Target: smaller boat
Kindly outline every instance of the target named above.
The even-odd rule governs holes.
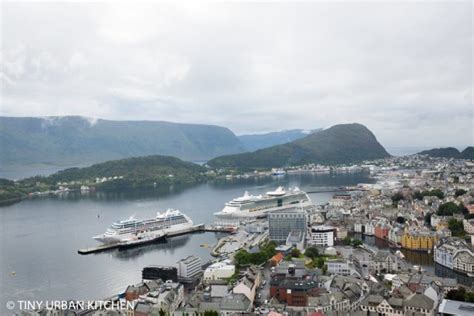
[[[275,176],[282,176],[286,174],[286,171],[282,169],[272,169],[272,175]]]
[[[165,232],[159,231],[161,232],[145,232],[137,235],[136,238],[133,238],[129,240],[121,242],[118,248],[121,250],[134,247],[153,243],[165,238],[166,236]]]

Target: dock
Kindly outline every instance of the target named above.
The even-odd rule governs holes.
[[[214,232],[233,233],[236,229],[232,227],[215,226],[209,225],[200,224],[191,227],[187,229],[176,232],[171,233],[167,233],[164,237],[165,238],[177,236],[199,232]],[[125,247],[123,243],[114,243],[112,244],[107,244],[99,245],[94,247],[86,248],[82,248],[77,251],[79,255],[86,255],[90,254],[103,252]],[[132,246],[128,247],[138,247],[146,243],[137,243]]]

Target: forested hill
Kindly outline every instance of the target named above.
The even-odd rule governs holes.
[[[212,167],[260,168],[280,167],[310,163],[331,164],[336,164],[349,163],[372,159],[386,158],[390,156],[371,131],[361,124],[353,123],[355,124],[342,124],[311,134],[306,137],[286,144],[278,145],[248,153],[218,157],[209,161],[208,164]]]
[[[436,148],[420,152],[417,154],[423,155],[427,155],[431,157],[440,158],[448,158],[465,159],[469,159],[474,160],[474,147],[470,146],[471,147],[467,147],[462,151],[461,152],[456,148],[452,147]]]

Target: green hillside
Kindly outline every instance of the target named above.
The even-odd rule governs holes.
[[[260,168],[281,167],[310,163],[331,164],[329,165],[348,163],[371,159],[377,159],[390,156],[386,151],[378,142],[372,132],[362,125],[354,123],[337,125],[286,144],[278,145],[248,153],[222,156],[211,160],[207,163],[212,167]]]
[[[226,128],[208,125],[184,124],[156,121],[129,121],[93,120],[76,116],[66,116],[64,117],[30,118],[26,117],[0,117],[0,169],[6,170],[17,168],[26,169],[30,166],[45,166],[49,165],[60,166],[83,166],[115,159],[152,155],[167,155],[190,161],[204,161],[217,156],[243,152],[244,148],[233,132]]]
[[[461,152],[457,149],[453,147],[446,147],[442,148],[436,148],[420,152],[417,154],[423,155],[427,155],[431,157],[438,158],[444,158],[467,159],[474,159],[474,147],[467,147]]]

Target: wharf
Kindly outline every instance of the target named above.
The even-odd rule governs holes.
[[[177,231],[179,232],[167,233],[163,238],[171,237],[198,232],[217,232],[232,233],[234,232],[234,228],[215,226],[211,226],[200,224],[191,227],[185,230]],[[88,248],[84,248],[77,250],[78,254],[85,255],[103,252],[125,247],[123,243],[115,243],[113,244],[106,244],[100,245],[93,247]],[[148,240],[147,242],[134,244],[133,247],[137,247],[149,242]]]

